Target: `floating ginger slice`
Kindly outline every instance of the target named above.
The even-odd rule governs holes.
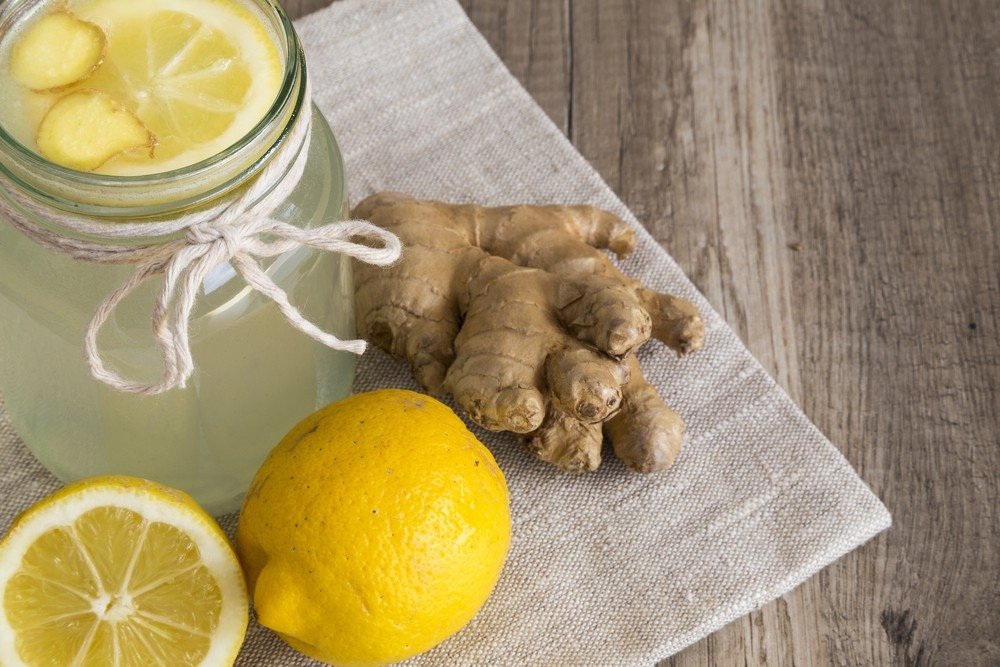
[[[146,149],[151,153],[156,144],[156,138],[135,115],[106,93],[93,90],[83,90],[66,95],[55,103],[40,123],[36,141],[39,152],[50,161],[63,166],[83,171],[93,171],[115,156],[131,150]]]
[[[77,18],[65,11],[60,11],[44,17],[28,30],[12,49],[11,58],[11,70],[15,79],[27,87],[37,91],[43,91],[61,88],[85,80],[101,65],[107,42],[105,34],[97,25]]]

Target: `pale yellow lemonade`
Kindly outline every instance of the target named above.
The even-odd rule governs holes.
[[[134,474],[186,490],[215,514],[236,509],[251,477],[272,445],[294,424],[317,408],[349,393],[356,361],[353,355],[331,351],[293,330],[269,300],[250,290],[228,265],[218,268],[206,281],[192,320],[192,349],[197,370],[186,387],[148,398],[122,393],[93,380],[81,351],[83,333],[97,303],[129,276],[134,267],[97,265],[70,259],[39,247],[0,219],[0,389],[15,429],[40,461],[64,481],[104,473]],[[132,177],[180,169],[211,158],[250,133],[272,108],[286,75],[288,54],[262,0],[78,0],[34,3],[0,39],[0,127],[21,145],[71,169],[88,163],[95,174]],[[310,320],[343,339],[354,337],[350,260],[302,248],[273,260],[266,270]],[[82,79],[53,89],[33,90],[27,75],[16,76],[33,64],[16,51],[33,27],[56,12],[73,38],[90,39],[81,25],[97,26],[104,39],[100,64]],[[347,201],[341,157],[326,122],[316,112],[304,179],[273,216],[308,227],[347,217]],[[124,301],[98,338],[107,363],[122,375],[147,381],[160,377],[161,357],[150,331],[150,308],[160,283],[154,279]],[[62,130],[78,121],[67,99],[85,109],[114,108],[152,138],[149,144],[129,146],[104,159],[101,145],[77,148]],[[43,127],[59,103],[69,109],[46,156]],[[105,119],[83,118],[80,125],[99,128]],[[65,163],[64,156],[86,155],[91,162]]]

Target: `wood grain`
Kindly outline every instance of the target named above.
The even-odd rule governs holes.
[[[996,665],[1000,663],[1000,248],[1000,10],[994,0],[867,2],[860,0],[461,0],[473,20],[521,82],[682,266],[770,372],[835,443],[894,513],[893,529],[822,572],[791,593],[730,625],[667,661],[664,665]],[[329,4],[324,0],[287,1],[296,15]]]

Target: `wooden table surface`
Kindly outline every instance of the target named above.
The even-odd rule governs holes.
[[[894,515],[893,528],[784,596],[683,651],[663,665],[1000,665],[1000,200],[1000,4],[995,0],[729,0],[461,0],[472,19],[520,81],[677,261],[781,385],[841,450]],[[295,16],[327,4],[329,0],[286,0]]]

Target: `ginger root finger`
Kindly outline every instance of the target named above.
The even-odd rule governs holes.
[[[548,266],[552,272],[563,273],[555,269],[557,261],[566,263],[593,262],[593,249],[609,249],[621,259],[634,249],[635,238],[633,230],[622,220],[609,212],[590,206],[537,206],[523,205],[491,208],[478,208],[474,213],[479,246],[492,254],[504,257],[519,265],[540,267]],[[589,248],[590,252],[566,252],[572,245],[568,241],[578,243],[581,248]],[[606,260],[603,255],[596,255]]]
[[[653,322],[652,335],[672,349],[680,356],[700,350],[704,344],[705,324],[694,304],[682,298],[643,289],[640,294],[644,307],[650,314]]]
[[[604,424],[604,431],[612,443],[616,455],[633,471],[647,473],[665,470],[671,466],[682,448],[685,426],[681,417],[664,403],[655,388],[643,377],[638,361],[633,354],[625,360],[631,375],[622,389],[623,398],[621,410]]]
[[[455,357],[452,345],[458,330],[458,323],[452,320],[445,321],[424,319],[411,328],[406,335],[406,343],[405,356],[410,363],[415,378],[420,385],[436,396],[444,393],[444,381],[448,370]]]
[[[416,378],[425,389],[435,394],[441,393],[444,375],[454,359],[453,341],[459,330],[459,318],[455,299],[448,296],[449,287],[446,280],[437,285],[433,281],[423,283],[420,289],[412,291],[399,291],[400,281],[406,281],[412,285],[417,283],[402,276],[391,277],[384,270],[361,268],[360,263],[356,263],[355,307],[357,326],[361,336],[393,355],[407,359],[410,363]]]
[[[553,284],[553,277],[540,271],[518,267],[499,257],[485,256],[470,269],[458,299],[458,307],[465,320],[454,342],[456,357],[445,378],[445,385],[460,406],[480,425],[491,430],[508,430],[523,434],[536,430],[544,420],[547,402],[543,396],[545,358],[560,330],[550,312],[551,307],[547,295]]]
[[[539,429],[523,439],[526,446],[535,456],[554,465],[564,471],[572,473],[581,473],[595,470],[600,466],[603,437],[601,424],[585,424],[557,410],[552,410]]]
[[[579,344],[570,344],[549,355],[546,361],[546,380],[555,408],[585,423],[602,423],[619,410],[622,399],[622,385],[628,380],[628,370],[626,366]]]
[[[485,348],[472,352],[460,353],[446,375],[444,386],[454,397],[457,404],[477,423],[484,428],[494,431],[508,430],[517,433],[528,433],[540,427],[546,414],[547,404],[541,390],[542,379],[538,370],[541,363],[537,358],[526,361],[504,354],[496,354]],[[498,345],[511,341],[512,337],[498,340]]]
[[[619,217],[607,211],[590,206],[574,206],[562,208],[557,214],[561,214],[573,222],[578,233],[585,242],[593,248],[610,250],[621,260],[635,249],[635,233],[627,223]]]
[[[406,245],[401,260],[390,269],[354,262],[356,323],[360,335],[394,356],[408,359],[417,381],[432,394],[442,394],[445,374],[454,360],[453,342],[460,328],[458,293],[470,269],[485,253],[469,245],[463,236],[432,225],[409,224],[395,217],[384,218],[375,214],[391,207],[381,199],[370,198],[355,210],[356,215],[365,214],[382,227],[391,230],[405,225],[405,233],[400,235]]]
[[[364,339],[396,357],[405,358],[410,364],[415,378],[422,387],[432,394],[437,395],[442,394],[445,375],[454,358],[452,342],[459,329],[457,318],[441,319],[415,315],[413,309],[395,305],[388,305],[375,310],[363,311],[357,315],[359,333]]]
[[[546,401],[540,390],[533,387],[504,386],[484,373],[476,376],[465,374],[459,378],[446,382],[446,386],[451,392],[460,408],[467,413],[472,420],[489,431],[508,431],[521,434],[533,432],[541,426],[546,414]]]
[[[649,339],[652,329],[652,318],[633,291],[614,280],[598,276],[588,276],[561,283],[557,292],[555,304],[566,327],[575,337],[616,358],[621,358],[640,347]]]

